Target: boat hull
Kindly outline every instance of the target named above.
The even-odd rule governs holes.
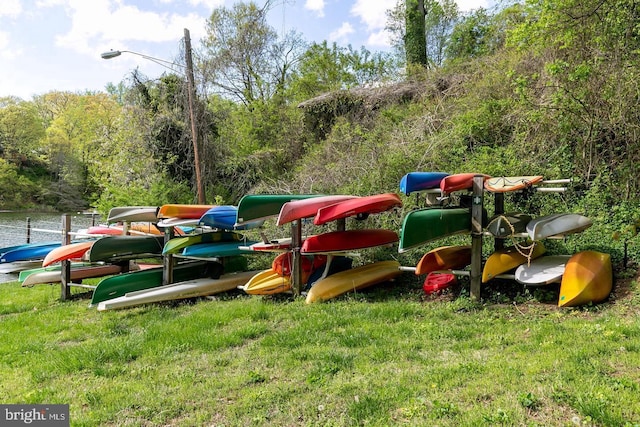
[[[284,203],[291,201],[323,196],[322,194],[252,194],[243,196],[238,205],[237,222],[237,226],[249,222],[260,220],[265,220],[278,215]]]
[[[90,305],[93,306],[101,302],[125,295],[127,293],[157,287],[162,285],[163,275],[163,268],[152,268],[133,272],[120,274],[106,278],[100,281],[93,293],[92,300]],[[216,263],[210,263],[203,261],[191,262],[176,265],[173,269],[173,278],[174,282],[181,282],[210,276],[212,270],[221,270],[221,266]],[[217,266],[212,267],[211,264],[217,264]]]
[[[165,204],[160,207],[157,214],[158,218],[169,218],[192,219],[198,220],[210,209],[214,207],[214,205],[188,204]]]
[[[227,205],[217,206],[210,209],[199,218],[198,225],[202,225],[223,230],[246,230],[261,227],[265,220],[260,220],[246,223],[242,225],[236,225],[237,219],[237,212],[238,210],[236,206]]]
[[[357,229],[353,230],[337,231],[324,233],[308,237],[302,244],[300,252],[309,254],[316,253],[337,253],[369,248],[393,244],[398,242],[398,234],[391,230],[381,229]]]
[[[243,249],[244,245],[250,244],[254,242],[235,241],[230,242],[221,242],[201,243],[185,247],[180,255],[181,257],[207,259],[221,258],[242,255],[251,253],[251,250]]]
[[[160,256],[164,245],[164,236],[108,236],[96,240],[88,253],[88,261],[93,263],[103,261],[110,262]]]
[[[124,221],[133,222],[156,222],[159,208],[158,206],[126,206],[124,207],[115,207],[110,210],[107,219],[107,223],[112,223]]]
[[[544,176],[538,175],[534,176],[523,176],[501,177],[494,177],[487,179],[484,183],[485,190],[495,193],[500,193],[520,191],[532,186],[542,181]]]
[[[290,276],[282,276],[272,269],[267,269],[256,274],[243,286],[239,288],[243,290],[248,294],[255,295],[269,295],[287,292],[292,290]]]
[[[463,268],[471,263],[471,245],[463,246],[445,246],[434,249],[428,252],[421,258],[416,267],[415,274],[418,275],[428,274],[432,272],[441,270],[458,269]]]
[[[482,176],[485,180],[491,177],[485,174],[475,173],[459,173],[457,174],[453,174],[443,178],[440,184],[440,188],[443,195],[446,195],[458,191],[462,191],[471,189],[473,185],[473,181],[476,176]]]
[[[515,280],[520,283],[529,286],[537,286],[560,282],[564,273],[566,264],[571,256],[565,255],[556,255],[554,256],[543,256],[531,261],[530,265],[524,264],[518,266],[515,272]]]
[[[207,232],[184,236],[170,239],[164,246],[162,252],[163,255],[168,254],[174,254],[178,253],[187,247],[198,244],[206,243],[225,242],[238,242],[242,241],[243,237],[242,235],[234,232],[220,231],[214,231],[210,232]]]
[[[314,225],[322,225],[329,222],[350,217],[366,217],[367,215],[385,212],[393,208],[402,206],[402,202],[399,196],[394,193],[384,193],[347,200],[319,209],[314,219]]]
[[[609,254],[595,251],[582,251],[572,256],[567,262],[561,284],[558,305],[561,307],[571,307],[600,302],[606,299],[609,295],[612,289],[613,279],[611,259]]]
[[[400,191],[407,196],[414,192],[424,191],[430,189],[439,188],[440,183],[445,177],[449,175],[448,173],[438,172],[410,172],[402,177],[400,183]]]
[[[428,208],[411,211],[404,217],[399,247],[400,253],[434,240],[452,235],[471,232],[471,214],[469,209],[465,208]]]
[[[497,238],[506,238],[517,234],[526,232],[526,227],[532,218],[530,215],[522,213],[502,213],[494,216],[490,219],[486,228],[488,232]]]
[[[123,267],[112,264],[104,264],[106,265],[88,266],[72,267],[70,273],[70,278],[72,282],[89,278],[94,278],[121,273]],[[61,270],[59,269],[46,271],[35,272],[27,276],[22,282],[22,287],[30,287],[39,284],[61,283]]]
[[[91,247],[95,241],[86,241],[84,242],[80,242],[63,245],[52,250],[44,257],[42,264],[43,267],[66,260],[77,259],[81,258]]]
[[[234,289],[246,283],[257,272],[252,271],[221,275],[219,279],[203,278],[180,282],[140,291],[130,292],[121,297],[116,298],[101,302],[97,306],[98,311],[131,307],[146,304],[175,300],[193,298],[216,294]]]
[[[45,258],[48,253],[52,251],[52,250],[61,246],[61,242],[50,242],[48,243],[37,243],[25,245],[4,253],[0,257],[0,264],[5,263],[9,263],[21,261],[26,261],[41,260]]]
[[[516,268],[529,260],[522,252],[528,255],[531,260],[535,259],[541,256],[545,253],[546,249],[542,243],[538,242],[534,245],[532,250],[519,250],[513,246],[501,249],[495,252],[488,257],[483,267],[482,282],[485,283],[499,275]]]
[[[526,230],[532,240],[540,240],[554,236],[562,236],[581,232],[590,227],[593,223],[588,217],[578,214],[555,214],[543,216],[531,220],[527,225]]]
[[[306,299],[307,304],[318,302],[325,301],[348,292],[360,290],[373,285],[390,280],[401,274],[400,266],[397,261],[381,261],[339,272],[329,276],[314,283],[307,294]]]
[[[301,219],[315,217],[319,209],[338,203],[348,200],[358,198],[357,196],[345,195],[327,195],[306,199],[290,201],[283,204],[280,211],[276,224],[279,226]]]

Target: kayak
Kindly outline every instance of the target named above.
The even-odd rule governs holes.
[[[316,216],[319,209],[347,200],[359,198],[357,196],[343,195],[328,195],[305,199],[290,201],[283,204],[277,220],[276,225],[283,225],[295,221]]]
[[[66,245],[62,245],[51,250],[44,258],[42,264],[43,267],[66,260],[79,259],[93,246],[94,240],[74,243]]]
[[[336,231],[324,233],[308,237],[305,239],[301,247],[300,252],[304,254],[321,253],[336,253],[375,247],[394,244],[398,241],[398,237],[397,233],[391,230],[381,229],[353,229],[355,230]]]
[[[201,216],[196,224],[200,225],[223,230],[246,230],[263,226],[264,220],[260,220],[246,223],[242,225],[236,225],[237,219],[237,207],[230,205],[224,205],[220,206],[215,206],[210,209]]]
[[[494,177],[487,179],[484,183],[484,188],[488,191],[495,193],[500,193],[520,191],[530,187],[542,181],[544,176],[538,175],[534,176],[523,176],[501,177]]]
[[[258,220],[265,220],[278,215],[284,203],[294,200],[304,199],[322,196],[321,194],[252,194],[243,196],[238,205],[237,221],[237,225]]]
[[[187,247],[197,244],[205,243],[242,241],[244,237],[240,234],[234,232],[224,231],[213,231],[209,232],[204,232],[170,239],[169,241],[165,243],[162,252],[163,255],[168,254],[173,254],[178,253]]]
[[[469,208],[426,208],[409,212],[404,219],[400,238],[399,251],[401,253],[418,246],[437,239],[457,234],[466,233],[471,232],[471,213]]]
[[[606,299],[609,295],[612,289],[613,279],[611,259],[610,254],[594,251],[583,251],[575,254],[567,261],[561,283],[558,306],[563,307],[571,307],[600,302]]]
[[[95,241],[88,252],[88,262],[110,261],[109,262],[159,256],[161,255],[164,242],[164,236],[135,236],[122,235],[118,236],[109,236],[103,237]]]
[[[535,259],[543,255],[547,250],[541,242],[536,242],[531,249],[527,248],[523,249],[512,246],[496,251],[487,258],[483,268],[482,279],[482,283],[485,283],[492,279],[496,276],[504,273],[516,268],[529,260]]]
[[[400,191],[406,195],[409,195],[414,192],[418,192],[436,188],[439,188],[441,180],[450,175],[448,173],[438,172],[410,172],[402,177],[400,183]]]
[[[421,258],[416,267],[415,274],[418,275],[427,274],[436,271],[442,270],[459,269],[471,264],[471,245],[464,246],[445,246],[434,249],[428,252]]]
[[[317,213],[314,219],[314,225],[322,225],[327,223],[333,221],[350,217],[355,217],[358,219],[365,219],[369,214],[373,214],[385,212],[395,207],[402,207],[402,202],[399,196],[394,193],[385,193],[368,196],[355,198],[346,200],[318,209]]]
[[[125,206],[123,207],[115,207],[110,210],[107,219],[107,223],[124,222],[122,221],[133,222],[157,222],[157,215],[159,208],[158,206]]]

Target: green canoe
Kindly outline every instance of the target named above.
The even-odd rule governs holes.
[[[96,305],[101,302],[122,296],[129,292],[137,291],[154,288],[162,285],[163,272],[163,268],[152,268],[133,272],[120,274],[106,278],[100,281],[94,291],[90,306]],[[207,277],[212,273],[220,275],[222,269],[220,264],[214,262],[196,261],[179,264],[173,267],[173,282],[180,282]]]
[[[109,236],[101,238],[95,241],[89,252],[89,262],[130,260],[149,257],[153,257],[161,255],[164,244],[164,236],[160,235],[146,236],[137,236],[119,235],[117,236]]]
[[[399,246],[399,252],[401,253],[430,241],[460,233],[470,232],[471,228],[471,216],[470,209],[466,208],[426,208],[412,211],[405,216],[401,232],[401,236]]]
[[[250,195],[245,195],[239,202],[237,210],[237,223],[240,224],[252,221],[261,220],[276,216],[280,213],[282,206],[286,203],[293,200],[298,200],[322,196],[322,194],[308,194],[304,195],[288,194],[252,194]]]
[[[211,232],[206,232],[180,237],[170,239],[165,245],[162,254],[176,254],[185,248],[196,244],[207,243],[242,241],[244,237],[240,233],[221,231],[215,231]]]

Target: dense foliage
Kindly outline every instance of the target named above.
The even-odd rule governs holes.
[[[242,195],[256,191],[318,192],[368,194],[396,190],[401,175],[414,170],[455,172],[474,171],[495,175],[543,174],[546,178],[573,178],[570,191],[563,195],[534,195],[508,200],[509,208],[527,209],[538,215],[560,210],[582,212],[593,218],[597,225],[581,236],[575,245],[607,246],[619,260],[624,248],[638,259],[637,220],[640,216],[640,115],[637,106],[640,95],[640,10],[634,0],[528,0],[491,11],[482,9],[462,15],[451,1],[406,1],[389,14],[389,25],[400,44],[406,41],[404,7],[424,4],[427,68],[404,67],[405,55],[401,45],[396,56],[323,43],[305,44],[295,33],[280,37],[264,20],[269,7],[250,3],[214,9],[208,24],[208,35],[197,54],[198,96],[196,111],[207,202],[236,203]],[[28,101],[10,98],[0,100],[0,208],[49,207],[72,209],[93,205],[104,211],[116,205],[194,202],[193,157],[184,77],[170,74],[152,80],[137,73],[106,93],[47,93]],[[418,90],[403,91],[408,83]]]

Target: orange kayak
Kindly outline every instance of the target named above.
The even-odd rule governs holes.
[[[214,205],[185,204],[184,204],[166,204],[161,206],[157,213],[158,218],[170,218],[193,219],[199,219],[210,209],[214,207]]]
[[[47,254],[43,260],[42,266],[45,267],[52,264],[66,260],[80,259],[91,247],[95,241],[93,240],[83,242],[73,243],[67,245],[63,245],[52,250]]]
[[[415,274],[418,275],[427,274],[434,271],[442,270],[457,269],[465,267],[471,263],[471,248],[470,244],[465,246],[445,246],[434,249],[426,253],[417,264]]]
[[[606,299],[611,292],[613,279],[611,259],[609,254],[593,251],[583,251],[575,254],[567,261],[561,283],[558,306],[563,307],[578,306],[587,304],[600,302]]]

